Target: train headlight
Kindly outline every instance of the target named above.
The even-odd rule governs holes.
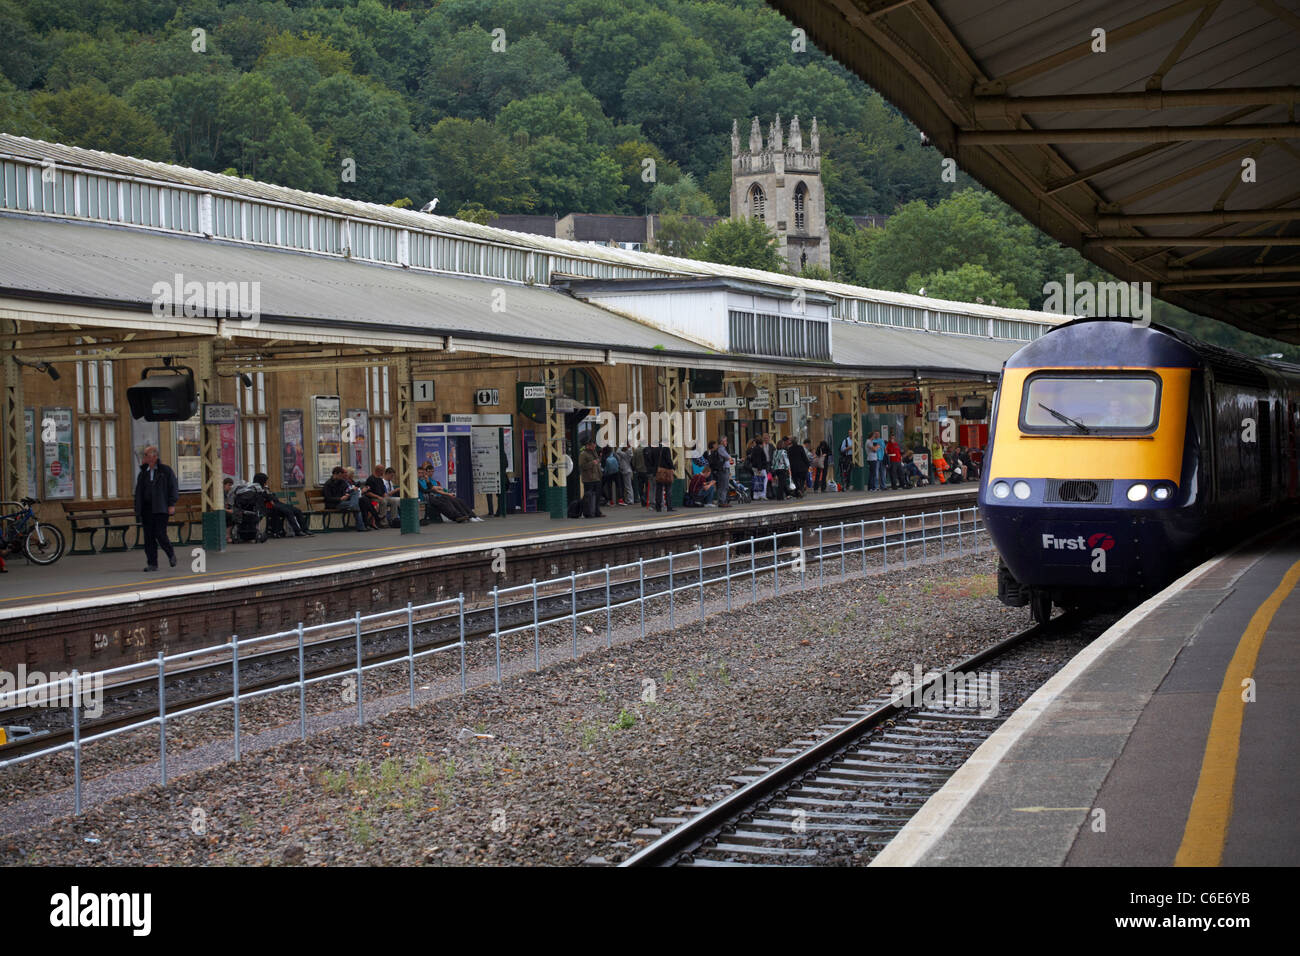
[[[1168,485],[1161,485],[1153,489],[1152,494],[1152,498],[1157,501],[1163,502],[1169,500],[1173,494],[1174,488]]]
[[[1027,481],[1019,480],[1013,484],[1013,490],[1015,497],[1021,500],[1027,500],[1031,494],[1031,488]]]
[[[1148,486],[1143,483],[1135,483],[1129,487],[1127,494],[1128,499],[1132,502],[1138,502],[1144,500],[1148,494]]]
[[[1006,481],[996,481],[992,488],[992,493],[995,498],[1000,499],[1006,499],[1011,493],[1011,487]]]

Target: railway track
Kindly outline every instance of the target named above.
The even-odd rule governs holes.
[[[616,604],[641,595],[643,581],[634,574],[614,582],[607,593],[605,584],[540,594],[534,606],[533,597],[465,610],[464,635],[466,642],[488,640],[497,631],[532,623],[535,609],[542,628],[571,621],[576,607],[577,615],[604,608],[607,596]],[[361,636],[363,668],[406,657],[412,644],[417,652],[454,647],[460,642],[461,621],[456,613],[441,614],[417,623],[408,639],[405,609],[391,611],[395,624],[364,629]],[[104,717],[81,721],[80,734],[88,736],[129,726],[158,716],[158,678],[156,671],[142,678],[123,681],[105,689]],[[216,703],[230,696],[233,684],[231,663],[227,660],[167,672],[165,694],[169,713]],[[70,709],[41,707],[0,710],[0,723],[29,725],[34,733],[0,746],[0,762],[73,741]],[[841,537],[805,540],[805,574],[820,579],[854,569],[864,540],[868,547],[882,540],[879,530],[864,521],[859,528],[847,527]],[[329,634],[311,641],[304,649],[303,676],[309,679],[356,673],[357,633],[346,620]],[[298,679],[298,648],[294,646],[239,656],[241,695],[269,689]],[[691,603],[702,573],[710,588],[709,575],[723,569],[723,561],[712,560],[644,576],[644,594],[647,599],[663,598],[672,620],[674,604]],[[731,559],[728,569],[743,578],[733,586],[743,590],[746,573],[752,581],[755,598],[760,575],[765,587],[773,576],[770,539],[754,538],[754,553]],[[915,538],[924,522],[911,520],[884,536],[889,545],[919,550],[921,556],[938,551],[942,545],[933,541],[927,546]],[[925,520],[925,529],[942,529],[942,518]],[[796,548],[781,545],[781,562],[787,561]],[[669,593],[690,588],[691,594]]]
[[[1083,617],[1071,613],[1025,630],[922,682],[919,689],[898,700],[876,698],[819,728],[819,738],[798,740],[729,780],[740,787],[704,809],[681,807],[637,833],[655,840],[623,862],[621,866],[860,865],[869,862],[988,737],[1040,686],[1119,616],[1111,614]]]

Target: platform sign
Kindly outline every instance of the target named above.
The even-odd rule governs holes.
[[[524,385],[522,398],[526,400],[544,400],[546,396],[546,390],[545,385]]]
[[[733,397],[688,398],[685,402],[686,409],[691,411],[700,410],[738,409],[746,407],[746,400],[742,397]]]
[[[478,426],[471,429],[471,460],[474,489],[476,493],[497,494],[501,492],[500,447],[500,428],[488,426]]]
[[[783,388],[778,390],[778,405],[784,408],[797,407],[800,402],[798,388]]]
[[[433,402],[435,393],[434,380],[413,380],[412,400],[416,402]]]
[[[228,403],[203,403],[201,407],[202,420],[204,425],[223,425],[234,424],[237,419],[237,412],[234,404]]]

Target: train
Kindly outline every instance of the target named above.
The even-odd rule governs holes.
[[[1298,502],[1297,443],[1300,437],[1300,365],[1251,357],[1199,341],[1176,329],[1113,319],[1079,319],[1059,325],[1015,353],[1004,365],[993,408],[978,501],[983,521],[998,553],[998,596],[1004,605],[1030,608],[1034,620],[1046,621],[1054,609],[1118,602],[1162,588],[1195,563]]]

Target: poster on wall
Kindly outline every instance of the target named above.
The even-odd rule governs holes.
[[[43,462],[40,497],[44,499],[65,499],[74,497],[72,442],[72,410],[68,408],[43,408],[41,415],[41,435],[43,450]]]
[[[280,412],[281,426],[282,464],[282,488],[303,488],[305,481],[305,459],[303,429],[303,412],[299,409],[285,409]]]
[[[341,406],[340,398],[334,396],[312,396],[315,445],[315,484],[322,485],[330,479],[333,469],[342,465]]]
[[[197,412],[194,417],[186,421],[176,423],[175,432],[176,472],[179,490],[183,492],[200,490],[202,481],[202,461],[201,418]]]
[[[131,436],[133,471],[131,482],[134,487],[135,476],[143,464],[143,450],[149,446],[160,447],[160,422],[149,422],[142,419],[131,419]]]
[[[347,409],[347,419],[353,423],[353,439],[348,445],[348,457],[347,466],[355,469],[358,477],[363,476],[369,472],[367,465],[368,431],[368,412],[364,409]]]
[[[476,493],[485,494],[497,494],[501,492],[500,447],[500,429],[492,426],[472,427],[471,436],[471,462],[473,478],[473,486]]]
[[[228,477],[237,482],[240,480],[239,465],[239,450],[238,427],[237,423],[218,425],[223,478]]]

